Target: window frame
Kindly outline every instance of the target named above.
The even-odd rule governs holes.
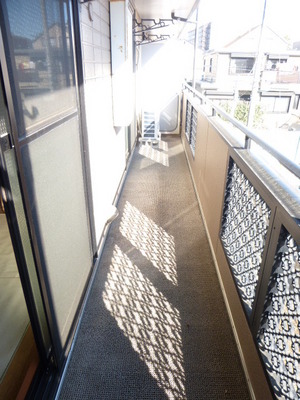
[[[229,68],[229,75],[253,75],[253,70],[255,63],[255,57],[246,57],[248,56],[242,57],[243,56],[237,57],[232,57],[231,55],[230,59]],[[239,61],[243,61],[247,63],[246,67],[244,71],[242,71],[242,66],[237,64],[236,63],[237,59]],[[252,63],[251,69],[248,65],[249,60],[253,60],[253,65]]]

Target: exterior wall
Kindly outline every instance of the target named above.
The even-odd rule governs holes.
[[[230,58],[229,54],[219,54],[218,59],[218,63],[216,67],[216,84],[219,85],[226,85],[226,79],[228,78],[230,65]]]
[[[230,74],[230,64],[231,58],[230,54],[226,53],[220,53],[218,60],[218,65],[216,66],[217,72],[216,84],[219,90],[232,90],[236,89],[245,90],[251,90],[253,83],[253,74],[249,73],[243,74]]]
[[[209,53],[204,57],[205,63],[205,67],[203,73],[203,79],[209,82],[215,82],[216,78],[217,70],[218,62],[219,64],[218,57],[218,53],[213,53],[209,54]],[[212,63],[211,72],[210,70],[211,61],[212,59]]]
[[[80,16],[81,34],[84,75],[84,87],[90,159],[96,235],[97,242],[99,242],[108,214],[126,165],[125,142],[125,127],[113,128],[112,102],[111,68],[109,12],[109,0],[95,0],[89,3],[90,17],[87,4],[80,5]]]

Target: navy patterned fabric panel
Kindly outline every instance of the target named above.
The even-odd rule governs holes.
[[[276,396],[279,399],[300,399],[300,297],[300,247],[286,229],[282,227],[272,272],[269,284],[262,317],[257,337],[258,346],[260,350]]]
[[[265,242],[266,235],[268,229],[271,211],[266,203],[253,187],[251,183],[233,160],[230,161],[226,187],[222,222],[221,239],[239,292],[245,309],[249,317],[251,313],[256,290]]]

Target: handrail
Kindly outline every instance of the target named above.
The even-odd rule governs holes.
[[[270,154],[278,161],[287,169],[297,177],[300,178],[300,166],[295,163],[286,157],[275,149],[262,139],[257,136],[254,132],[245,126],[245,125],[234,118],[217,105],[195,89],[192,88],[188,83],[184,82],[183,86],[191,92],[203,102],[208,105],[216,112],[224,117],[228,121],[236,127],[245,134],[245,148],[247,148],[247,142],[251,139],[262,148]]]

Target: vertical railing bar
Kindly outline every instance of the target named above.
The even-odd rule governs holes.
[[[244,148],[246,149],[250,149],[251,143],[251,138],[250,140],[249,136],[246,135],[245,137],[245,141]]]

